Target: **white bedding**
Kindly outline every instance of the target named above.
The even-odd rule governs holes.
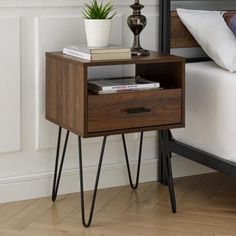
[[[231,73],[218,67],[214,62],[202,62],[198,63],[186,64],[186,127],[182,129],[173,130],[172,133],[175,139],[179,141],[213,154],[229,161],[236,162],[236,73]]]

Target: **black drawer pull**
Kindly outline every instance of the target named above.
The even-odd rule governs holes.
[[[127,115],[128,114],[143,113],[147,112],[151,112],[151,109],[142,107],[140,108],[131,108],[126,110]]]

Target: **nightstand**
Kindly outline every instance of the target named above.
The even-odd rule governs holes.
[[[185,73],[185,60],[181,57],[152,52],[150,56],[146,57],[133,57],[132,59],[118,60],[87,61],[74,57],[66,55],[60,52],[46,53],[46,119],[59,126],[53,189],[52,200],[56,200],[69,134],[70,131],[78,136],[80,172],[81,203],[82,219],[84,226],[87,227],[91,224],[96,197],[97,189],[103,157],[107,135],[121,134],[129,177],[131,188],[138,188],[139,173],[141,160],[143,136],[143,131],[159,130],[163,130],[163,135],[160,149],[165,153],[168,153],[168,143],[164,141],[167,139],[168,129],[184,127],[185,117],[184,113],[185,85],[184,81]],[[131,64],[135,65],[135,74],[147,79],[160,82],[162,89],[155,90],[139,91],[99,95],[89,92],[87,88],[88,74],[89,67],[109,66],[118,65],[126,65]],[[104,136],[100,156],[91,209],[88,222],[85,221],[84,206],[82,151],[81,138]],[[133,185],[130,170],[128,156],[124,133],[141,132],[140,139],[138,166],[136,181]],[[165,162],[167,177],[173,212],[176,211],[173,181],[171,170],[170,155],[166,155]],[[65,141],[59,167],[59,154],[62,128],[67,130]]]

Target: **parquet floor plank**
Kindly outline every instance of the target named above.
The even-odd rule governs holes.
[[[80,194],[78,193],[59,196],[57,201],[52,203],[50,198],[44,198],[33,200],[9,203],[0,205],[0,236],[112,236],[139,236],[143,235],[152,236],[236,236],[236,187],[236,178],[231,177],[218,173],[209,174],[175,179],[175,185],[177,204],[177,214],[172,214],[170,208],[168,188],[156,182],[144,183],[140,185],[138,189],[134,191],[128,186],[114,188],[104,189],[98,191],[94,220],[91,228],[85,228],[82,226],[80,213]],[[92,192],[90,191],[85,193],[86,209],[87,215],[91,205]]]
[[[27,201],[14,202],[10,203],[6,203],[2,206],[0,208],[0,227],[1,229],[1,225],[5,225],[5,223],[4,222],[11,218],[15,215],[20,212],[28,206],[32,204],[34,200],[25,200]]]
[[[105,205],[103,209],[100,210],[100,212],[108,214],[122,214],[131,204],[135,202],[135,200],[153,183],[143,183],[145,184],[140,184],[138,189],[137,190],[133,190],[129,187],[131,186],[127,186],[118,194],[106,205]]]
[[[35,200],[29,205],[20,211],[15,215],[3,222],[0,226],[0,228],[10,229],[21,230],[29,224],[35,220],[48,209],[53,206],[50,198],[41,198],[43,199],[39,199]]]
[[[113,200],[113,198],[117,196],[125,187],[123,186],[124,187],[119,187],[106,189],[102,189],[98,191],[96,203],[94,211],[94,215],[96,215],[96,213],[105,207],[109,202]],[[80,202],[78,207],[72,212],[65,217],[65,218],[72,219],[76,219],[80,220],[81,218],[81,211]],[[86,216],[88,216],[90,210],[92,197],[92,192],[89,192],[85,198],[85,208]],[[80,201],[79,197],[79,193],[77,196],[78,197],[78,201]]]

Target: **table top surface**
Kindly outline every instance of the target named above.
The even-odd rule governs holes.
[[[84,66],[93,66],[112,65],[133,64],[149,64],[153,63],[172,62],[184,62],[185,58],[178,56],[173,55],[165,54],[158,52],[151,51],[149,56],[132,56],[132,58],[128,59],[105,60],[91,60],[91,61],[68,55],[64,54],[61,52],[47,52],[46,55],[50,57],[54,57],[58,59],[83,65]]]

